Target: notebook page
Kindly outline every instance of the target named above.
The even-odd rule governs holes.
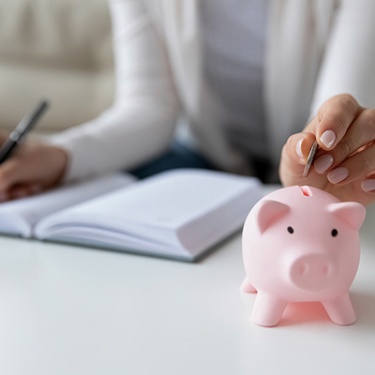
[[[126,192],[119,191],[104,201],[97,200],[97,208],[99,212],[107,207],[111,207],[111,214],[132,222],[169,228],[175,230],[219,207],[237,197],[249,189],[249,185],[257,183],[255,181],[245,177],[232,175],[224,173],[198,170],[179,170],[160,174],[141,182]]]
[[[121,223],[129,223],[138,224],[141,231],[143,226],[150,227],[154,226],[176,232],[180,227],[221,206],[247,190],[254,181],[248,178],[216,172],[193,170],[180,170],[162,173],[156,176],[141,181],[125,190],[121,189],[104,197],[99,197],[90,201],[76,206],[68,210],[61,211],[61,215],[64,216],[62,221],[66,221],[69,216],[74,223],[74,217],[87,218],[87,224],[91,223],[90,218],[95,217],[95,226],[101,220],[106,224],[109,220]],[[58,215],[54,215],[54,223],[58,222]],[[44,227],[49,226],[46,222]]]
[[[113,174],[65,185],[47,192],[42,193],[37,195],[3,203],[0,204],[0,230],[4,233],[8,232],[12,234],[17,234],[29,238],[32,234],[32,227],[40,220],[48,215],[81,202],[115,190],[127,186],[136,180],[133,176],[123,173]],[[18,229],[17,225],[22,225]],[[12,220],[14,224],[12,229]]]

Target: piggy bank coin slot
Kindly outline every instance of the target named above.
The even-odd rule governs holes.
[[[308,197],[312,196],[312,194],[311,189],[307,186],[302,186],[301,188],[300,186],[303,195]]]

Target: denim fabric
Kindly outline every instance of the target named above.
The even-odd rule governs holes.
[[[182,168],[184,168],[217,169],[212,164],[201,155],[193,151],[180,143],[176,142],[172,144],[171,149],[159,157],[143,165],[130,171],[129,172],[139,178],[142,179],[167,170]]]

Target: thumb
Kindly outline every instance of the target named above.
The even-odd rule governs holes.
[[[279,172],[281,181],[285,187],[294,184],[302,178],[308,155],[315,140],[315,135],[312,133],[304,132],[302,133],[297,133],[290,136],[284,146],[282,152]]]
[[[308,132],[304,132],[302,133],[297,133],[290,136],[283,149],[283,155],[287,158],[290,163],[301,166],[305,165],[311,148],[315,140],[315,134]]]

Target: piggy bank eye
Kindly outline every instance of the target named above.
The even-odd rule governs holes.
[[[338,234],[338,230],[336,229],[332,229],[331,233],[332,237],[336,237]]]
[[[290,225],[287,229],[287,231],[291,234],[295,233],[294,232],[294,230]]]

